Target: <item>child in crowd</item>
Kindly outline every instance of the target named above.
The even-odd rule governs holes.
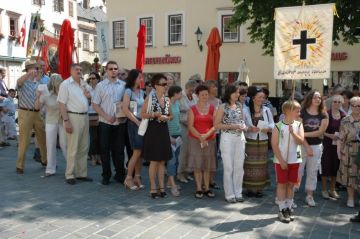
[[[272,138],[271,142],[273,151],[275,156],[274,159],[277,184],[277,197],[279,209],[278,217],[281,222],[288,223],[294,220],[294,215],[292,207],[294,195],[294,186],[298,181],[298,176],[299,166],[301,162],[300,146],[304,140],[304,131],[302,123],[296,120],[299,118],[301,106],[297,101],[289,100],[282,105],[282,111],[284,115],[284,119],[276,124],[272,134]]]
[[[17,135],[15,117],[16,110],[17,108],[15,100],[16,100],[16,91],[13,89],[9,89],[8,93],[8,97],[6,101],[5,107],[8,113],[4,115],[3,120],[3,121],[5,125],[5,136],[6,136],[8,140],[17,140]]]

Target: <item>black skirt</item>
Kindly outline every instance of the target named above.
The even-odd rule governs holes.
[[[144,137],[144,157],[146,161],[167,161],[171,159],[172,155],[170,137],[167,123],[161,122],[161,123],[156,120],[150,120]]]

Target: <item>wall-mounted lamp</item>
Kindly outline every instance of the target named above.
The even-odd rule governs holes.
[[[200,43],[202,36],[203,33],[202,32],[199,27],[199,25],[195,33],[197,40],[198,46],[200,51],[202,52],[203,48],[203,45],[201,44]]]

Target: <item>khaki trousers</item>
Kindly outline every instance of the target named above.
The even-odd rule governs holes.
[[[18,158],[16,164],[16,168],[24,169],[26,151],[29,144],[32,131],[33,128],[35,132],[35,136],[37,140],[39,145],[42,163],[46,164],[47,162],[46,140],[45,133],[45,127],[44,122],[40,114],[40,112],[36,112],[24,110],[19,109],[18,115],[19,129],[19,139],[18,154]]]
[[[83,115],[68,113],[69,119],[71,123],[74,131],[70,134],[66,132],[67,150],[66,162],[67,161],[65,176],[66,179],[72,179],[78,177],[87,177],[87,161],[89,146],[89,122],[88,115]]]

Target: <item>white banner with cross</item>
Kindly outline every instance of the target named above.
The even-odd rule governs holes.
[[[274,70],[274,79],[287,79],[291,80],[304,79],[319,79],[330,78],[331,53],[332,48],[333,19],[335,4],[321,4],[319,5],[311,5],[296,7],[275,8],[275,15],[276,19],[275,26]]]

